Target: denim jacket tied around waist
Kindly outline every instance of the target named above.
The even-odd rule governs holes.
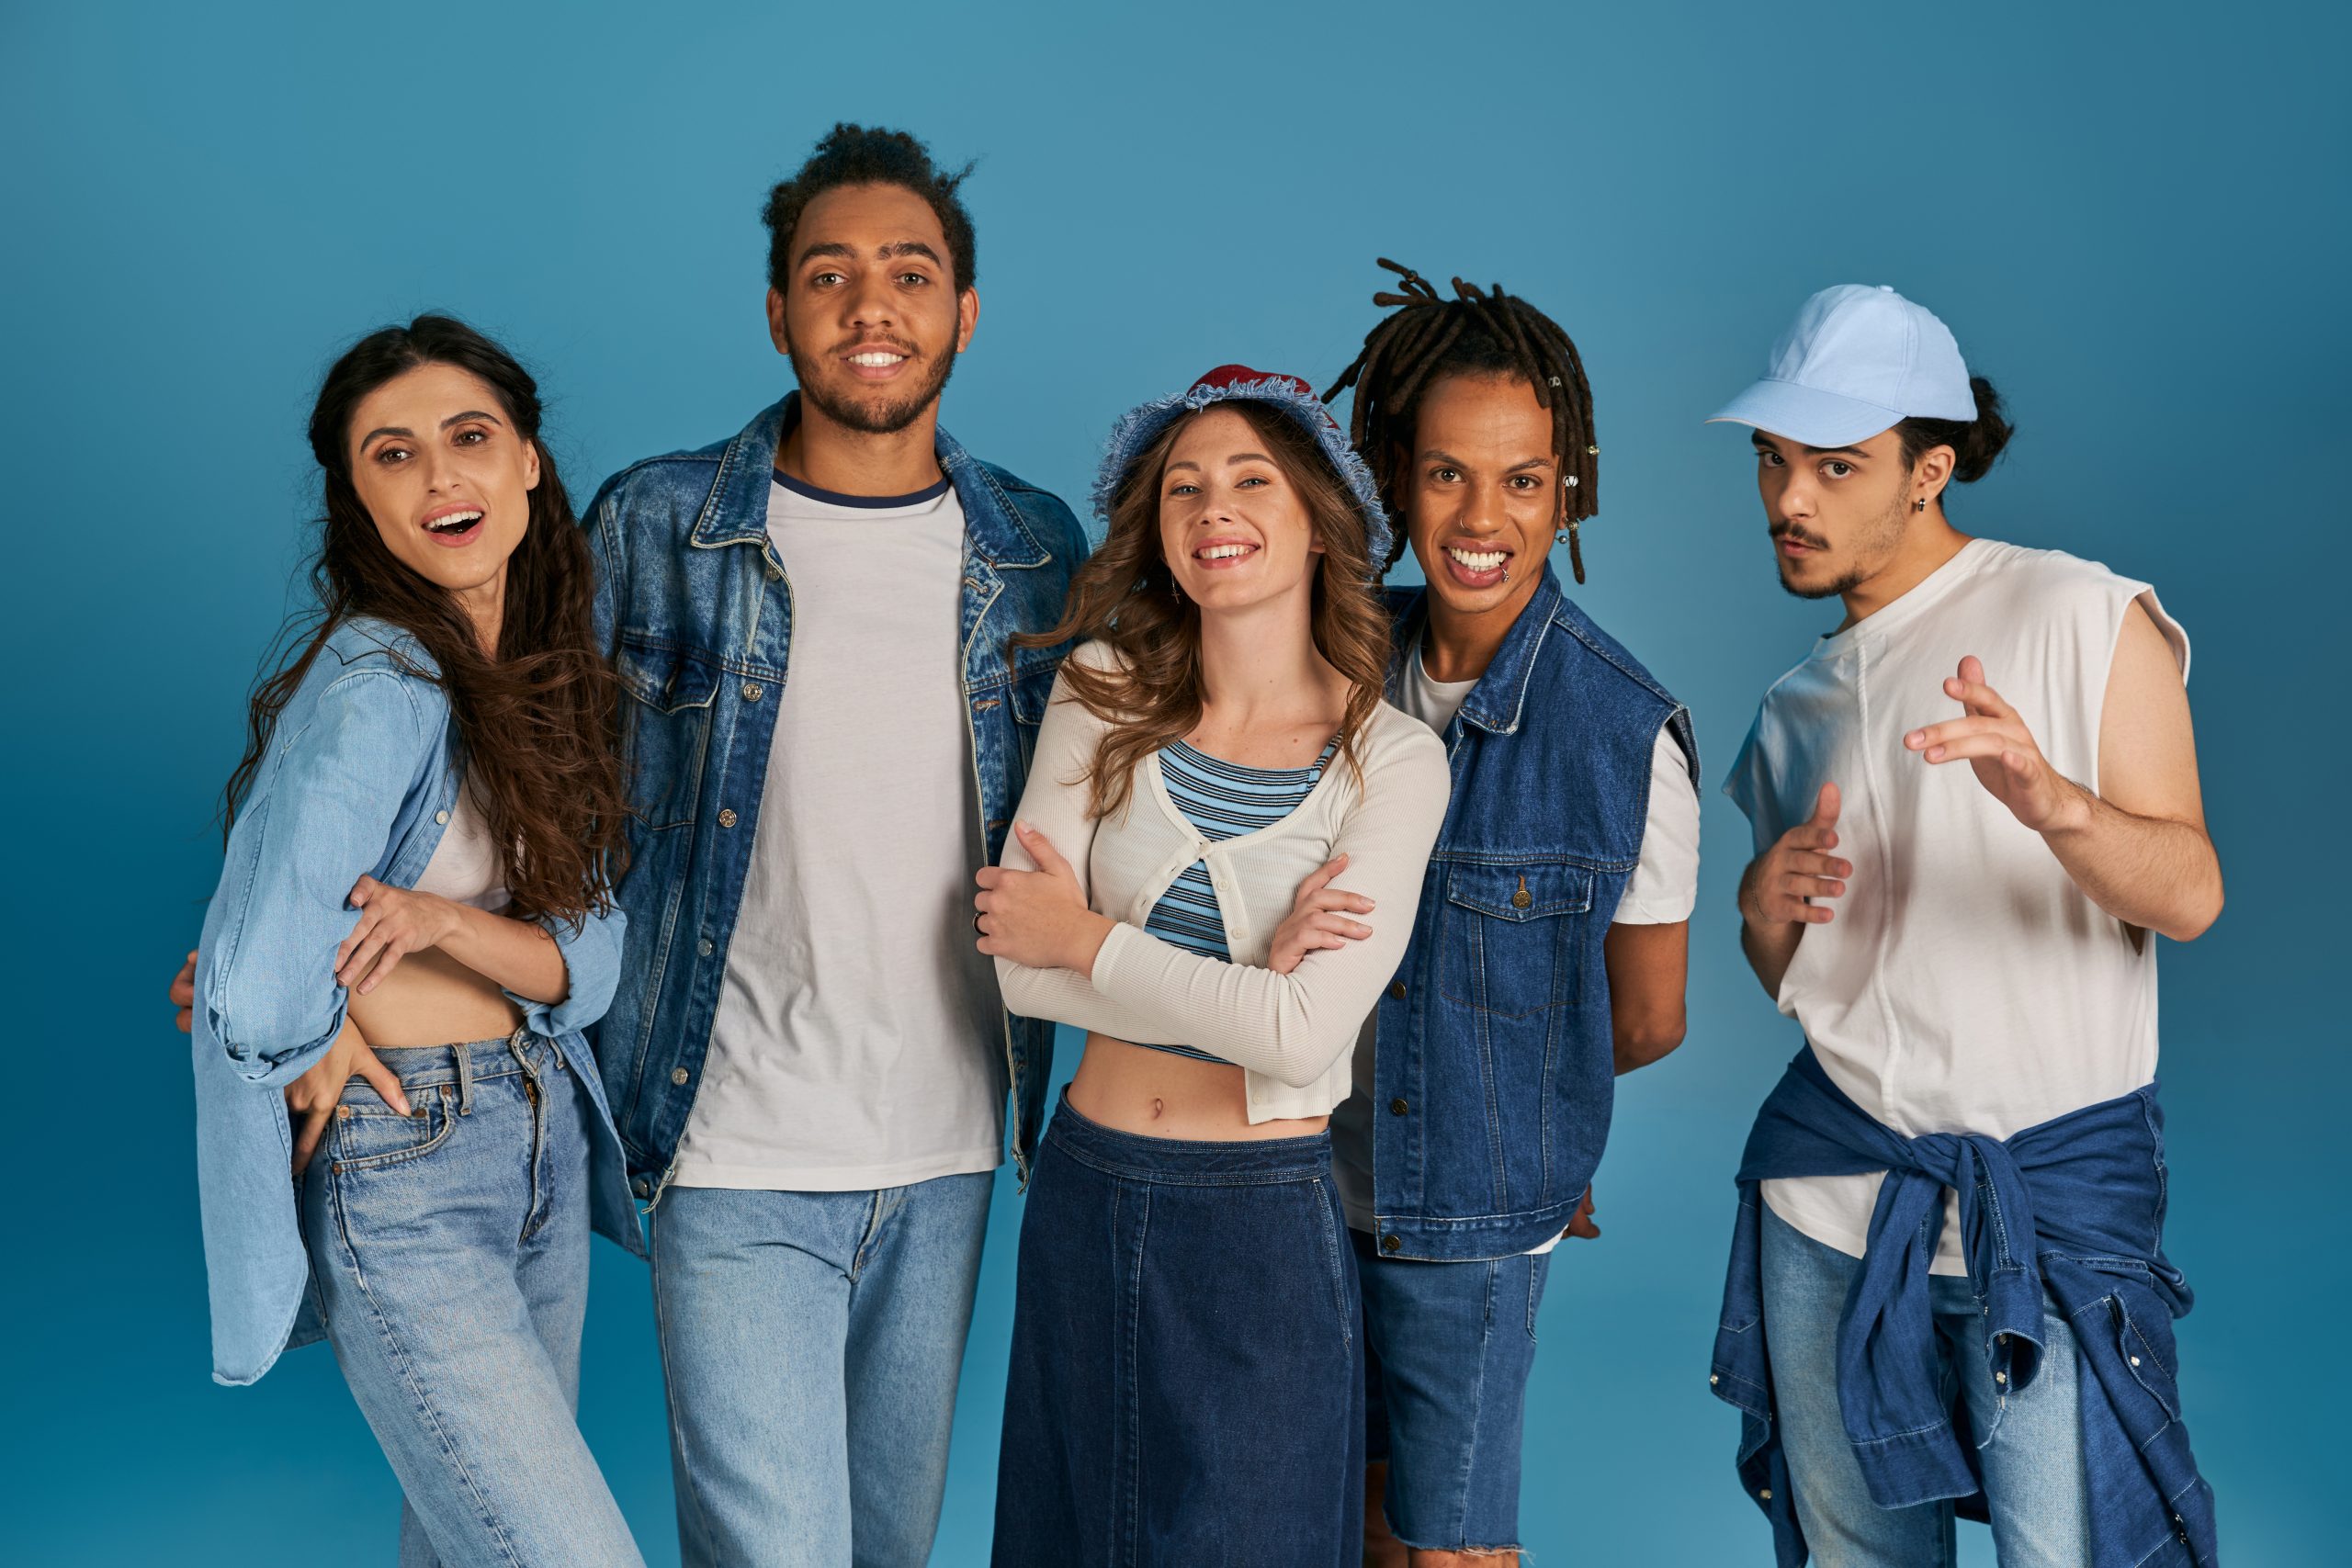
[[[600,563],[596,625],[624,683],[623,754],[629,779],[631,863],[616,894],[631,921],[614,1003],[597,1031],[597,1053],[639,1199],[658,1199],[699,1087],[754,842],[793,627],[792,588],[766,530],[771,474],[783,433],[798,415],[796,392],[720,444],[639,462],[606,481],[586,515],[592,550]],[[1049,630],[1061,617],[1071,575],[1087,556],[1087,536],[1061,500],[969,455],[943,429],[935,433],[935,458],[954,487],[967,525],[960,622],[967,719],[988,864],[999,859],[1065,645],[1010,650],[1011,636]],[[1051,1023],[1001,1015],[1013,1101],[1012,1155],[1024,1180],[1042,1120],[1054,1038]]]
[[[1808,1045],[1792,1063],[1758,1113],[1738,1170],[1739,1207],[1710,1384],[1744,1414],[1737,1461],[1742,1484],[1771,1522],[1779,1568],[1801,1568],[1808,1558],[1778,1432],[1760,1279],[1762,1179],[1887,1172],[1838,1332],[1838,1394],[1846,1430],[1875,1504],[1888,1508],[1953,1498],[1962,1517],[1986,1517],[1965,1402],[1936,1378],[1928,1275],[1945,1218],[1944,1190],[1955,1190],[1970,1280],[1985,1315],[1984,1351],[1996,1378],[2014,1390],[2030,1384],[2044,1344],[2044,1292],[2072,1330],[2083,1370],[2077,1386],[2090,1513],[2091,1568],[2216,1568],[2214,1499],[2191,1454],[2177,1384],[2173,1320],[2189,1311],[2193,1295],[2161,1247],[2165,1190],[2162,1111],[2154,1084],[2000,1139],[1958,1133],[1904,1136],[1874,1120],[1833,1084]]]
[[[1613,1104],[1613,1036],[1603,941],[1645,838],[1654,750],[1662,727],[1670,729],[1696,774],[1698,750],[1687,711],[1629,653],[1566,598],[1547,563],[1542,582],[1444,734],[1453,777],[1451,803],[1425,879],[1408,956],[1378,1004],[1373,1111],[1375,1243],[1388,1256],[1458,1262],[1524,1253],[1567,1224],[1602,1156]],[[1425,589],[1389,594],[1398,630],[1389,680],[1392,701],[1426,625]]]
[[[280,714],[229,839],[223,870],[201,930],[191,1028],[198,1122],[198,1188],[211,1310],[215,1381],[236,1385],[258,1380],[284,1348],[320,1337],[290,1166],[294,1141],[281,1091],[317,1061],[343,1027],[348,993],[334,978],[335,950],[358,919],[346,897],[361,875],[412,888],[437,848],[461,782],[453,726],[434,663],[411,635],[380,622],[355,618],[334,630]],[[575,1061],[590,1057],[581,1031],[604,1012],[618,976],[625,918],[617,911],[581,922],[544,921],[566,962],[569,985],[564,999],[548,1005],[509,994],[532,1032],[556,1039]],[[640,1254],[643,1246],[595,1072],[581,1073],[599,1112],[590,1205],[596,1228]]]

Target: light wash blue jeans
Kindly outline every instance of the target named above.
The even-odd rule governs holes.
[[[1766,1207],[1762,1218],[1761,1266],[1766,1331],[1775,1397],[1799,1521],[1817,1568],[1950,1568],[1956,1561],[1956,1517],[1951,1501],[1887,1510],[1873,1504],[1846,1434],[1837,1390],[1837,1338],[1843,1303],[1861,1261],[1803,1235]],[[1997,1557],[2003,1568],[2078,1568],[2090,1562],[2086,1472],[2077,1401],[2077,1351],[2070,1327],[2045,1300],[2045,1348],[2038,1373],[2021,1393],[1995,1384],[1984,1341],[1984,1316],[1966,1278],[1938,1276],[1930,1280],[1938,1355],[1946,1387],[1962,1393],[1975,1440]]]
[[[527,1033],[511,1039],[377,1053],[399,1077],[415,1115],[396,1116],[364,1079],[353,1078],[301,1186],[302,1222],[329,1339],[347,1382],[404,1491],[400,1557],[404,1568],[641,1568],[641,1557],[576,1423],[580,1349],[589,1277],[591,1105],[554,1043]]]
[[[994,1175],[984,1171],[878,1190],[824,1192],[669,1188],[650,1219],[654,1295],[670,1410],[682,1558],[687,1568],[918,1568],[928,1557],[941,1512],[957,1379],[973,1303]]]

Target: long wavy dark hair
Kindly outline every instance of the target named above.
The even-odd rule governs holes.
[[[1122,655],[1109,670],[1096,671],[1067,660],[1061,674],[1078,701],[1108,725],[1087,773],[1093,816],[1115,815],[1129,799],[1135,768],[1161,747],[1190,733],[1200,722],[1204,698],[1198,606],[1173,592],[1177,583],[1161,547],[1159,491],[1169,455],[1197,412],[1173,422],[1127,467],[1113,495],[1106,539],[1074,573],[1061,622],[1051,630],[1011,638],[1015,647],[1049,647],[1068,639],[1100,639]],[[1303,498],[1325,549],[1312,589],[1311,634],[1318,652],[1350,682],[1339,755],[1360,775],[1358,739],[1383,697],[1391,636],[1390,618],[1370,585],[1374,572],[1365,518],[1351,493],[1312,438],[1290,417],[1261,402],[1230,399],[1212,405],[1241,415],[1263,441],[1270,456]]]
[[[277,720],[335,627],[355,617],[375,617],[413,634],[435,662],[450,707],[470,789],[499,852],[514,915],[577,919],[609,909],[611,880],[625,864],[625,792],[616,751],[618,684],[594,638],[594,564],[551,454],[540,438],[542,408],[535,380],[509,353],[459,320],[427,314],[364,336],[328,370],[311,416],[308,439],[322,474],[323,509],[308,573],[317,605],[288,619],[250,697],[247,749],[223,791],[223,837],[254,782]],[[353,416],[364,398],[401,375],[424,365],[446,365],[471,374],[492,389],[515,431],[537,450],[541,478],[530,493],[525,535],[507,562],[503,620],[495,656],[485,654],[470,618],[451,592],[401,564],[388,549],[354,485],[349,444]]]

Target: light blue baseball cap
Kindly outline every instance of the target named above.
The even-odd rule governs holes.
[[[1810,297],[1774,345],[1764,377],[1729,401],[1707,422],[1743,423],[1815,447],[1846,447],[1877,434],[1910,417],[1969,422],[1977,412],[1969,374],[1952,333],[1934,314],[1887,287],[1848,284],[1828,288]]]

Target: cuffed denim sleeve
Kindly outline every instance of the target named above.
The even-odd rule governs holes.
[[[438,730],[423,710],[413,679],[394,671],[364,668],[334,680],[298,734],[270,739],[283,752],[272,787],[237,825],[220,893],[215,948],[201,966],[209,1031],[238,1072],[254,1081],[279,1085],[300,1075],[343,1026],[347,993],[334,979],[336,950],[357,919],[347,898],[356,882],[379,865],[409,786]]]
[[[603,1018],[617,987],[627,918],[616,906],[602,916],[592,911],[576,924],[557,918],[537,921],[553,938],[566,964],[568,984],[564,998],[554,1003],[537,1001],[506,990],[505,994],[523,1012],[526,1026],[537,1034],[558,1036],[582,1032]]]

